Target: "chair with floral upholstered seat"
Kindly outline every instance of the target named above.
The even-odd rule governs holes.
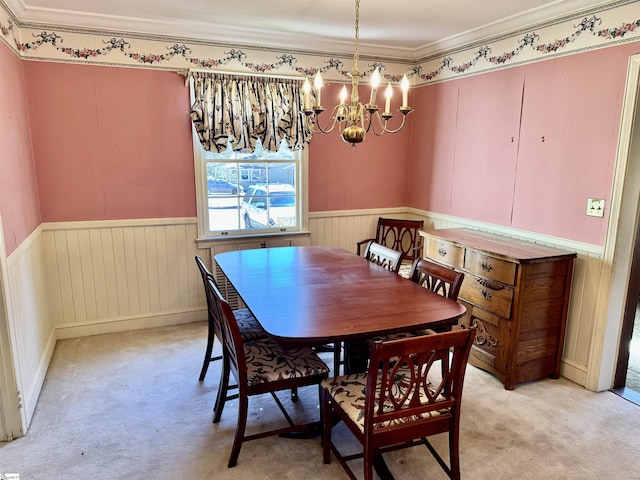
[[[368,260],[393,272],[398,273],[404,257],[404,253],[387,247],[371,240],[367,246],[364,253],[364,257]]]
[[[232,467],[236,465],[243,442],[269,436],[309,430],[319,422],[295,424],[274,392],[318,384],[328,377],[329,367],[308,347],[285,350],[269,337],[250,341],[244,341],[232,310],[217,288],[212,279],[207,279],[207,288],[213,300],[209,308],[212,316],[221,328],[224,350],[223,360],[225,364],[216,400],[216,406],[213,422],[218,423],[227,399],[228,382],[230,372],[235,377],[238,387],[238,419],[228,467]],[[249,397],[270,392],[289,425],[284,427],[245,436]]]
[[[368,243],[372,241],[392,249],[403,252],[404,256],[398,272],[402,277],[409,278],[409,271],[414,260],[422,256],[422,243],[419,233],[423,228],[424,220],[409,220],[378,217],[375,237],[366,239],[357,242],[357,254],[361,255]]]
[[[410,274],[410,280],[433,292],[453,300],[457,301],[458,297],[464,277],[464,273],[425,259],[417,259],[413,262]],[[430,329],[381,335],[371,339],[375,341],[388,341],[411,336],[431,334],[435,331],[443,331],[450,330],[450,326],[445,330],[434,330]]]
[[[236,319],[243,339],[246,340],[253,340],[267,337],[266,332],[247,308],[234,310],[234,315]],[[222,356],[213,356],[212,354],[216,337],[222,343],[221,336],[218,325],[217,325],[209,312],[208,317],[208,329],[207,344],[204,359],[199,378],[199,381],[203,381],[207,373],[209,365],[212,361],[222,360]],[[208,305],[211,300],[207,294],[206,283],[207,279],[211,279],[215,283],[214,277],[199,256],[195,256],[195,260],[201,275]]]
[[[464,273],[422,258],[414,260],[410,273],[410,279],[414,282],[434,292],[451,299],[457,301],[458,297],[464,277]]]
[[[371,262],[392,272],[397,274],[402,263],[404,253],[381,245],[373,241],[369,241],[364,252],[364,257]],[[342,360],[342,352],[344,346],[342,342],[336,342],[332,347],[334,355],[334,375],[339,375],[339,366],[344,363]],[[362,345],[366,348],[366,343]]]
[[[365,480],[372,480],[374,457],[392,451],[422,444],[426,446],[449,477],[456,480],[460,480],[459,439],[461,403],[466,365],[475,334],[474,328],[403,339],[387,342],[371,342],[371,354],[368,372],[329,378],[321,382],[320,389],[323,427],[322,442],[324,463],[330,463],[330,451],[334,453],[351,478],[356,478],[346,462],[363,457]],[[331,439],[331,433],[334,415],[339,416],[363,447],[363,452],[352,455],[343,456]],[[448,465],[427,438],[440,433],[448,433]]]

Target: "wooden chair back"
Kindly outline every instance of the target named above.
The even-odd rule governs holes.
[[[374,241],[389,248],[403,252],[405,260],[411,261],[421,257],[421,238],[418,232],[423,229],[424,224],[424,220],[412,220],[396,219],[379,217],[376,229],[375,237],[360,241],[357,246],[359,256],[362,248],[368,241]]]
[[[370,444],[374,449],[403,442],[411,442],[415,445],[422,443],[430,445],[426,437],[448,431],[450,439],[450,464],[449,469],[440,458],[441,465],[451,478],[459,478],[459,431],[462,394],[467,362],[475,334],[475,329],[460,330],[384,343],[373,343],[370,365],[380,365],[379,370],[370,369],[367,379],[364,421],[365,445]],[[437,452],[431,447],[430,451],[438,458]],[[380,428],[383,424],[389,427]]]
[[[201,275],[205,292],[207,303],[208,306],[211,300],[212,301],[206,286],[207,280],[210,279],[214,282],[214,285],[216,285],[215,280],[212,274],[206,266],[200,256],[195,256],[195,260]]]
[[[229,362],[229,368],[233,371],[241,390],[243,385],[246,385],[246,367],[242,337],[232,309],[224,298],[214,282],[213,278],[207,278],[207,296],[212,299],[208,304],[209,313],[220,330],[220,338],[224,351],[225,360]]]
[[[203,381],[208,371],[209,365],[212,361],[220,360],[223,357],[219,355],[213,355],[214,339],[217,338],[222,344],[222,338],[219,325],[212,316],[210,306],[213,300],[207,286],[207,282],[209,279],[215,283],[214,277],[205,265],[200,257],[196,255],[195,260],[200,272],[206,297],[208,312],[208,329],[207,344],[204,358],[199,377],[199,381]]]
[[[382,267],[395,273],[398,273],[404,256],[403,252],[392,249],[372,241],[368,244],[364,255],[366,259]]]
[[[446,266],[440,265],[425,259],[416,259],[413,263],[410,275],[410,279],[414,282],[425,287],[434,292],[451,299],[457,301],[460,290],[464,277],[464,273],[456,271]]]
[[[467,362],[476,331],[472,328],[423,336],[405,338],[388,342],[370,341],[371,355],[366,380],[359,375],[344,376],[324,381],[322,391],[323,440],[323,462],[329,463],[331,450],[352,479],[356,478],[347,463],[352,459],[363,458],[365,480],[373,479],[373,459],[386,452],[419,445],[425,445],[451,479],[460,480],[459,437],[461,402]],[[363,447],[362,453],[343,456],[331,439],[332,412],[342,419]],[[427,438],[440,433],[449,433],[449,463],[445,462]]]

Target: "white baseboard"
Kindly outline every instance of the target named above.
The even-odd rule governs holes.
[[[89,322],[77,323],[70,325],[59,324],[55,327],[56,339],[64,339],[135,330],[203,321],[207,320],[206,308],[194,308],[177,311],[109,319]]]
[[[582,365],[577,364],[565,359],[561,360],[561,365],[560,372],[561,376],[566,378],[577,384],[582,386],[586,386],[587,374],[586,367]]]

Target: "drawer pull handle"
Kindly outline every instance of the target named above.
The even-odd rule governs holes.
[[[441,247],[438,250],[438,254],[443,257],[445,257],[447,254],[447,252],[445,248]]]
[[[492,265],[490,263],[482,261],[484,262],[481,263],[481,267],[484,271],[489,272],[493,269]]]
[[[491,299],[492,297],[491,293],[488,291],[484,289],[481,290],[481,295],[486,299]]]

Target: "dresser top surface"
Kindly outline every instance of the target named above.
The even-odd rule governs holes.
[[[461,228],[453,228],[451,229],[440,229],[424,230],[424,234],[463,246],[470,247],[520,263],[524,263],[545,260],[558,260],[576,257],[576,253],[533,243],[469,229]]]

